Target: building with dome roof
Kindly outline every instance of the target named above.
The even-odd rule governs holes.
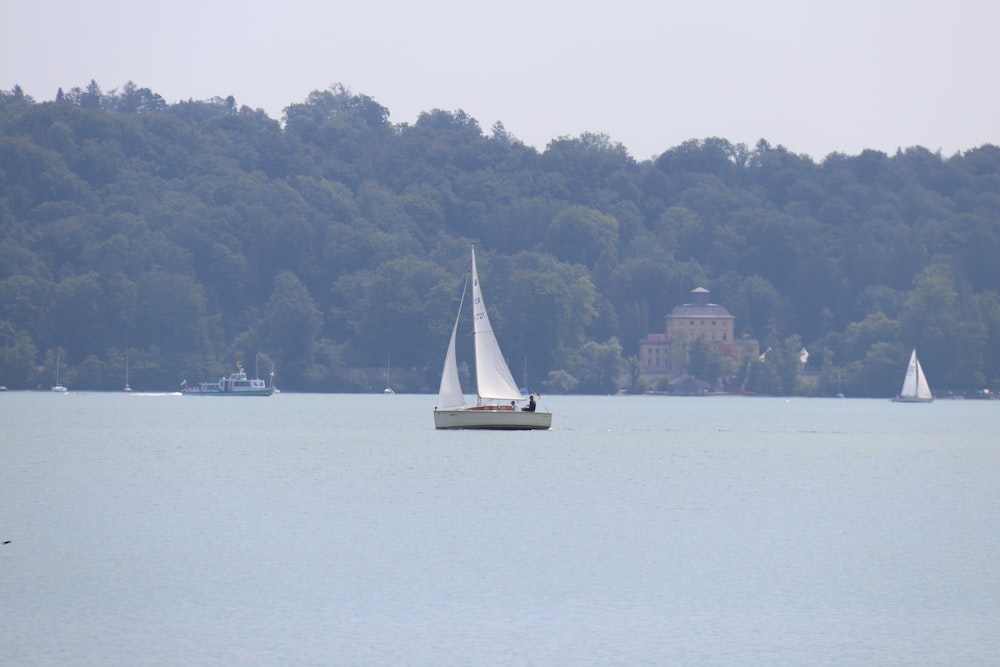
[[[686,368],[689,343],[698,338],[705,340],[733,359],[738,359],[737,345],[734,339],[735,317],[722,305],[711,303],[709,290],[698,286],[691,291],[691,302],[676,306],[665,318],[664,333],[650,333],[640,341],[640,363],[645,373],[650,375],[679,374]]]

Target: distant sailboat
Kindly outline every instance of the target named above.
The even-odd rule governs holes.
[[[395,393],[391,386],[390,379],[390,361],[387,357],[386,383],[386,386],[383,393],[387,395],[390,395]]]
[[[131,392],[132,390],[129,384],[129,367],[128,354],[125,357],[125,382],[123,392]]]
[[[895,402],[927,403],[932,402],[934,399],[914,349],[913,349],[904,379],[900,394],[891,400]]]
[[[55,385],[50,389],[54,392],[61,393],[67,392],[67,388],[60,383],[60,376],[61,356],[60,352],[57,356],[57,362],[55,378]]]

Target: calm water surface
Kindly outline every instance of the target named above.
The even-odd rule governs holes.
[[[624,397],[543,397],[542,405],[556,412],[553,431],[537,433],[436,432],[432,424],[433,396],[280,394],[266,399],[70,393],[0,393],[0,542],[0,613],[0,665],[997,665],[1000,656],[1000,402],[951,401],[909,406],[876,400]]]

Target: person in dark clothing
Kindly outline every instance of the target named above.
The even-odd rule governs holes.
[[[536,408],[536,403],[534,394],[529,394],[529,400],[528,404],[522,408],[522,411],[534,412]]]

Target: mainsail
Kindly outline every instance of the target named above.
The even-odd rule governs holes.
[[[477,387],[477,393],[480,400],[519,400],[523,397],[513,378],[491,326],[483,299],[476,266],[475,251],[473,246],[472,251],[473,310]]]

